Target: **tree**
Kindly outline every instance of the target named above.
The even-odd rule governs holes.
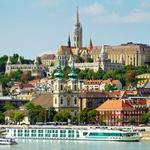
[[[127,71],[125,75],[125,79],[127,83],[135,83],[136,81],[136,77],[135,79],[136,76],[135,71],[130,70],[128,71]]]
[[[78,55],[76,61],[76,63],[84,63],[84,59]]]
[[[13,110],[16,108],[13,104],[9,103],[6,103],[3,107],[3,109],[4,111]]]
[[[131,117],[130,119],[129,117],[129,121],[130,125],[134,125],[136,122],[135,123],[135,118]]]
[[[64,78],[67,79],[68,79],[68,74],[70,73],[71,69],[69,66],[65,66],[67,67],[64,67],[63,71],[64,75]]]
[[[1,111],[0,114],[0,124],[3,124],[5,122],[5,118],[3,113]]]
[[[89,110],[87,114],[88,118],[88,123],[92,124],[96,124],[97,122],[97,118],[96,120],[98,112],[98,111],[94,109],[90,110]]]
[[[142,124],[146,124],[150,122],[150,112],[146,112],[148,113],[144,113],[141,118],[141,122]]]
[[[37,106],[32,103],[28,103],[26,106],[26,107],[29,112],[29,116],[30,122],[31,124],[35,124],[37,122],[42,122],[46,121],[45,118],[46,120],[45,116],[45,112],[44,108],[43,108],[39,105],[37,105]]]
[[[108,91],[113,91],[118,89],[113,85],[109,84],[108,84],[105,85],[105,90]]]
[[[53,122],[54,118],[54,117],[56,114],[57,113],[53,107],[50,107],[48,110],[47,117],[47,121],[52,122]]]
[[[89,123],[88,122],[88,109],[85,108],[85,109],[80,112],[79,117],[79,122],[85,124]]]
[[[9,116],[11,121],[15,123],[13,124],[15,124],[19,123],[20,125],[20,122],[24,119],[24,115],[25,116],[23,112],[16,111],[12,111],[10,114],[10,116]]]
[[[69,111],[68,110],[64,110],[59,112],[54,116],[54,121],[59,122],[67,122],[69,118],[70,119],[71,119],[71,115]]]

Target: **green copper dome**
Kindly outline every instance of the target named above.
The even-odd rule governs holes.
[[[59,59],[58,61],[58,66],[56,71],[54,75],[56,79],[57,79],[61,80],[63,77],[63,72],[61,68],[61,63]]]
[[[71,71],[68,75],[70,80],[76,80],[77,79],[77,75],[76,70],[74,66],[74,61],[71,68]]]

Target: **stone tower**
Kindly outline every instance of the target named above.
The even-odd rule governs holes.
[[[74,27],[73,36],[74,46],[79,48],[82,47],[82,26],[80,22],[79,21],[79,17],[78,8],[77,6],[77,11],[75,23],[74,22]]]

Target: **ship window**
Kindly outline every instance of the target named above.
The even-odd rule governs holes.
[[[86,136],[88,133],[89,132],[83,132],[83,136]]]

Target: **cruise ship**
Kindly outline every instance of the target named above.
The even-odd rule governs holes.
[[[100,141],[123,141],[130,142],[139,141],[140,139],[140,137],[138,133],[129,131],[112,130],[106,129],[98,129],[94,128],[90,129],[86,128],[80,128],[74,127],[76,128],[70,127],[72,128],[66,127],[28,127],[24,128],[18,127],[8,128],[7,131],[9,135],[16,138],[17,139],[39,139],[58,140],[73,140]]]

